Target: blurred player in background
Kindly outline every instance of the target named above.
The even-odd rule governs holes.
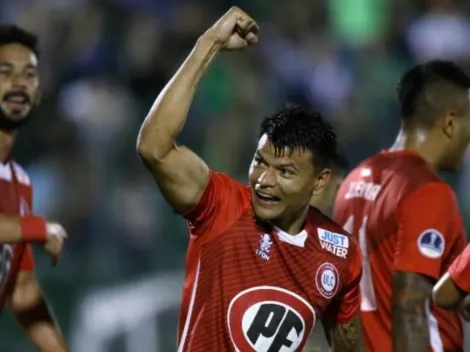
[[[467,298],[470,294],[470,245],[467,245],[465,249],[450,266],[447,273],[441,278],[435,286],[433,292],[433,300],[436,305],[443,309],[462,312],[465,319],[468,321],[470,320],[469,309],[470,306]]]
[[[311,200],[310,205],[316,207],[325,214],[329,216],[332,214],[337,193],[341,185],[344,180],[348,167],[348,161],[345,155],[341,151],[333,162],[331,169],[332,172],[329,183],[321,194],[314,196]]]
[[[414,67],[403,76],[398,88],[398,96],[402,118],[402,128],[393,146],[364,161],[348,175],[339,191],[333,218],[358,237],[363,254],[363,276],[361,282],[361,315],[367,350],[385,352],[430,351],[463,351],[463,333],[461,321],[458,314],[444,312],[430,305],[429,299],[434,284],[465,246],[466,237],[455,195],[451,188],[436,175],[437,170],[456,170],[461,166],[470,137],[470,109],[469,98],[470,78],[452,62],[432,61]]]
[[[223,174],[214,172],[196,155],[188,149],[176,144],[176,139],[183,127],[199,81],[221,51],[239,50],[257,42],[258,26],[248,15],[234,6],[201,37],[186,60],[157,98],[142,126],[137,143],[138,152],[170,205],[188,221],[191,230],[178,338],[180,351],[202,352],[207,351],[301,351],[316,322],[323,321],[331,339],[334,352],[362,351],[363,347],[358,314],[358,284],[361,273],[361,256],[356,242],[345,235],[341,227],[309,205],[312,195],[319,195],[328,183],[331,172],[329,168],[336,154],[337,144],[335,133],[318,113],[293,105],[287,106],[263,121],[257,150],[249,172],[249,187]],[[321,243],[332,244],[323,250]]]
[[[34,263],[31,242],[44,243],[44,249],[52,256],[54,264],[58,259],[66,236],[65,230],[59,224],[47,222],[41,217],[30,215],[32,200],[32,188],[29,177],[23,168],[12,159],[10,153],[19,129],[29,121],[33,108],[39,101],[39,90],[37,44],[37,37],[15,26],[3,25],[0,29],[0,311],[4,304],[8,306],[37,348],[43,352],[62,352],[68,350],[49,308],[34,273]]]

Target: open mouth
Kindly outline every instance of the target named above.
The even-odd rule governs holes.
[[[273,205],[279,203],[281,199],[280,198],[273,195],[270,195],[259,191],[255,191],[256,198],[260,201],[265,204]]]
[[[21,92],[13,92],[6,95],[3,100],[6,105],[13,110],[20,109],[21,109],[29,105],[29,101],[30,101],[28,97],[25,93]]]

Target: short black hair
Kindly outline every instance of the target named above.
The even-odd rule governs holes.
[[[458,66],[453,61],[434,60],[414,66],[404,74],[398,86],[397,91],[401,115],[404,122],[414,122],[426,125],[432,125],[436,122],[436,118],[439,114],[448,113],[450,109],[455,113],[462,113],[461,109],[468,104],[468,91],[470,88],[470,77]]]
[[[0,26],[0,46],[11,44],[20,44],[26,47],[35,53],[36,56],[39,56],[38,43],[38,37],[32,33],[24,29],[12,24],[4,24]]]
[[[287,103],[274,114],[264,119],[261,125],[259,137],[265,134],[274,146],[277,155],[282,155],[287,150],[292,153],[297,149],[305,151],[310,151],[313,155],[315,166],[322,168],[329,168],[334,164],[338,154],[337,149],[338,148],[337,137],[333,127],[328,123],[324,119],[320,113],[310,108],[294,103]]]

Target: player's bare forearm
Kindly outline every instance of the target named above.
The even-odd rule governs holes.
[[[41,352],[67,352],[69,351],[63,338],[59,328],[45,299],[33,272],[21,272],[18,276],[17,283],[8,303],[11,310],[31,340]]]
[[[342,324],[337,324],[333,326],[330,330],[330,336],[331,342],[332,352],[360,352],[365,351],[364,345],[361,325],[359,316],[350,322]]]
[[[200,38],[192,51],[177,72],[160,93],[156,99],[147,116],[140,130],[137,143],[137,148],[139,153],[145,161],[159,160],[165,157],[171,150],[174,146],[176,138],[184,127],[189,110],[195,94],[196,89],[202,77],[221,49],[215,40],[211,39],[210,35],[206,34]]]
[[[22,233],[19,218],[17,217],[12,217],[0,214],[0,244],[20,242],[22,239]]]
[[[430,279],[424,276],[412,273],[400,272],[393,272],[392,292],[392,323],[393,351],[398,352],[405,352],[409,351],[418,352],[425,352],[429,351],[429,335],[426,308],[427,301],[431,296],[433,285]]]
[[[433,302],[438,306],[443,309],[454,311],[460,310],[466,308],[465,300],[467,293],[461,290],[453,281],[448,272],[436,283],[433,289]]]

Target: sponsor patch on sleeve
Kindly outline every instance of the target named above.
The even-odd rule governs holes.
[[[445,238],[440,232],[435,229],[428,229],[423,231],[419,237],[417,245],[419,250],[421,254],[428,258],[435,259],[439,258],[443,255],[445,248]]]

